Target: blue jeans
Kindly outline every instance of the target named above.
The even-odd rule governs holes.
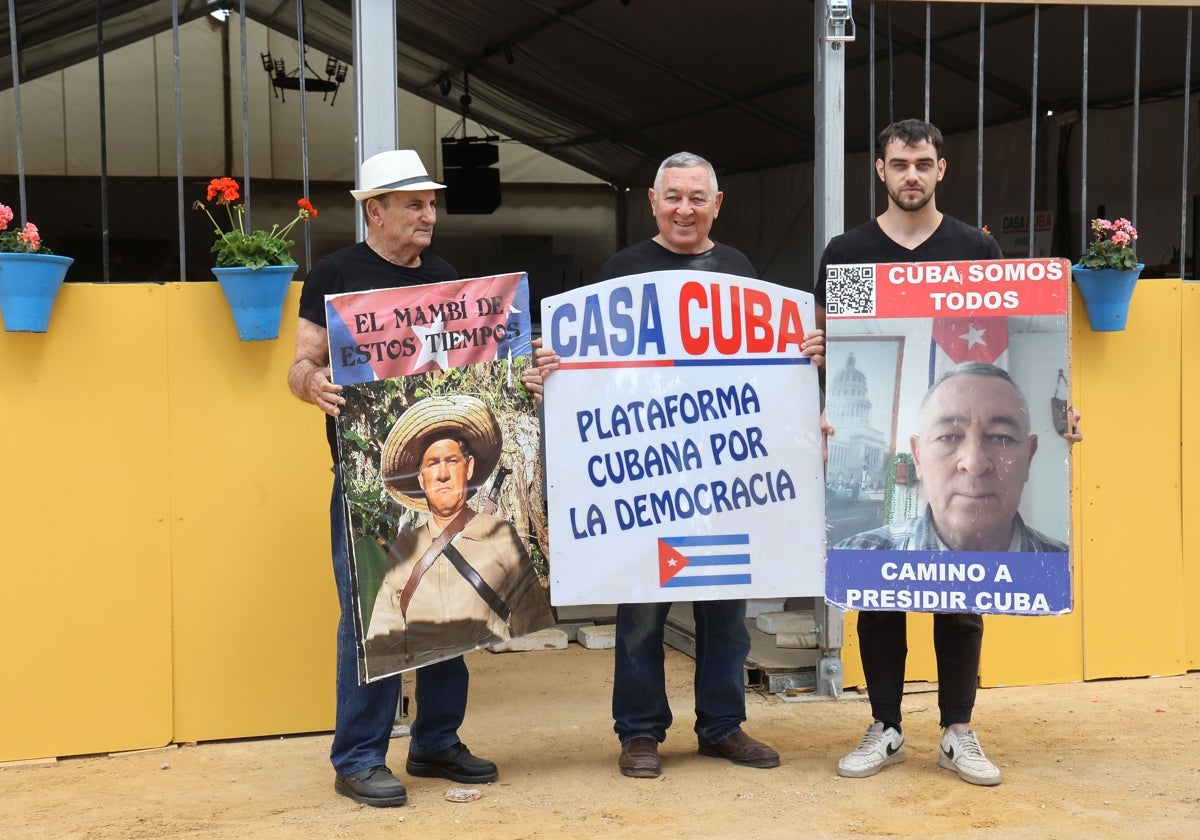
[[[401,678],[395,676],[359,685],[345,511],[340,474],[336,471],[330,506],[331,548],[340,608],[337,641],[337,670],[335,731],[329,757],[338,775],[350,775],[384,763],[401,690]],[[417,672],[415,694],[417,713],[411,727],[410,753],[429,755],[455,745],[459,740],[457,732],[465,716],[468,688],[468,670],[461,656],[423,667]]]
[[[617,611],[613,705],[614,729],[622,744],[636,737],[652,737],[662,743],[673,720],[666,692],[663,649],[664,626],[671,603],[619,604]],[[700,744],[712,744],[732,734],[746,720],[745,707],[744,665],[751,644],[745,624],[745,600],[694,601],[696,647],[694,687],[696,722],[694,728]]]

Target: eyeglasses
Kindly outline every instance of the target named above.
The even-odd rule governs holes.
[[[696,197],[691,197],[676,195],[669,195],[660,199],[661,202],[672,208],[679,207],[685,202],[694,208],[702,209],[712,203],[711,199],[702,196]]]

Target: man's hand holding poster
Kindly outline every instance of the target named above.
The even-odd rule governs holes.
[[[545,529],[538,462],[539,433],[531,399],[520,385],[520,373],[529,362],[530,327],[527,280],[524,273],[326,297],[332,375],[346,401],[338,420],[339,462],[345,488],[361,681],[370,681],[553,625],[544,585],[530,556],[542,557]]]
[[[999,260],[982,262],[843,265],[830,266],[826,279],[828,299],[827,411],[835,435],[830,438],[826,496],[829,524],[826,601],[843,609],[1057,615],[1071,610],[1069,445],[1063,438],[1069,394],[1069,264],[1064,260]]]
[[[815,328],[813,301],[809,294],[742,277],[691,271],[666,271],[613,279],[543,300],[543,342],[561,358],[557,371],[546,379],[547,472],[552,553],[551,594],[554,604],[621,603],[816,595],[823,592],[823,498],[817,369],[800,350],[806,334]]]

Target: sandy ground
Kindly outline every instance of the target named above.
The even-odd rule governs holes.
[[[975,721],[984,748],[1005,774],[1000,787],[975,788],[935,765],[938,740],[936,696],[917,690],[905,699],[908,761],[865,780],[840,779],[835,773],[836,759],[858,742],[869,715],[867,703],[854,692],[840,700],[749,695],[747,731],[780,749],[784,765],[772,770],[747,769],[696,754],[692,730],[691,659],[668,651],[669,690],[678,719],[663,748],[664,775],[656,780],[625,779],[616,769],[617,747],[610,720],[611,651],[587,651],[573,644],[563,651],[469,655],[473,679],[471,704],[462,735],[473,751],[498,761],[502,775],[472,803],[447,802],[451,781],[408,778],[409,805],[376,810],[335,795],[327,756],[330,734],[203,744],[138,754],[68,759],[54,765],[0,769],[0,835],[4,838],[469,838],[869,838],[878,837],[967,838],[1192,838],[1200,836],[1200,675],[980,691]],[[393,740],[391,766],[402,772],[408,741]]]

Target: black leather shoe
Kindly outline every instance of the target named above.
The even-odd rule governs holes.
[[[654,737],[637,737],[631,739],[623,744],[618,763],[620,771],[623,775],[635,778],[655,778],[661,775],[661,765],[658,753],[658,743]]]
[[[700,744],[698,752],[702,755],[724,758],[739,765],[757,768],[772,768],[780,765],[780,757],[774,749],[750,737],[739,728],[726,738],[712,744]]]
[[[498,769],[495,763],[472,755],[466,745],[460,742],[454,746],[435,754],[422,756],[410,752],[406,764],[406,770],[409,775],[421,777],[440,777],[463,783],[486,783],[494,781],[498,778]]]
[[[336,793],[350,798],[360,803],[376,807],[403,806],[407,801],[407,792],[404,784],[397,779],[386,766],[379,765],[352,775],[336,775],[334,788]]]

